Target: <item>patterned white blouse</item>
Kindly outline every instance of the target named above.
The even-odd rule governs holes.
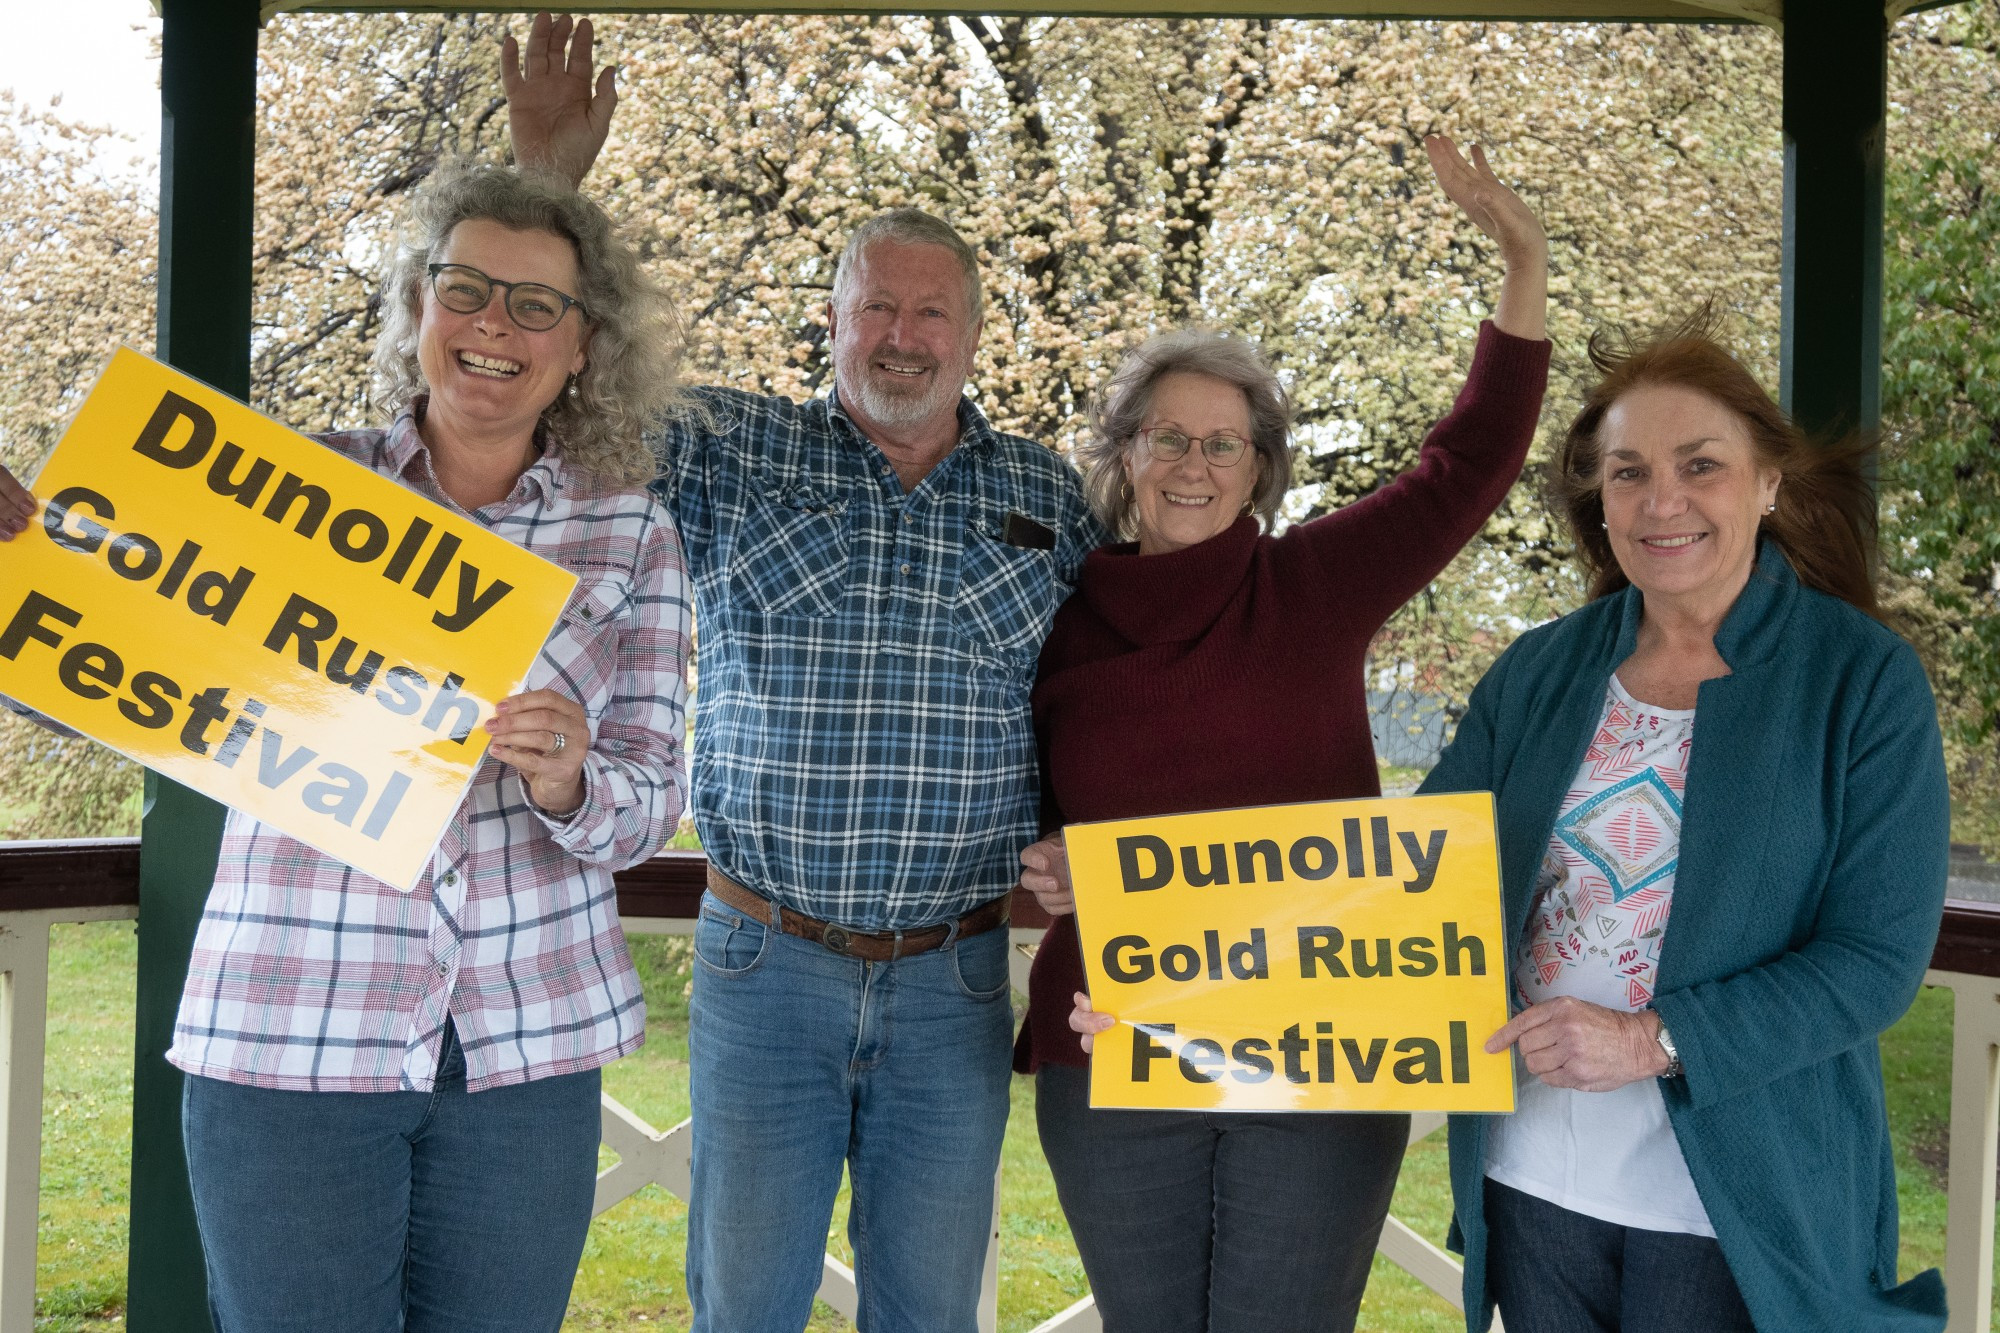
[[[1541,867],[1514,971],[1516,996],[1522,1007],[1566,995],[1618,1011],[1635,1012],[1650,1005],[1675,888],[1684,785],[1692,743],[1695,712],[1657,708],[1634,700],[1614,675],[1607,690],[1603,717],[1566,795]],[[1593,1218],[1648,1230],[1714,1236],[1673,1132],[1656,1079],[1644,1079],[1604,1094],[1549,1087],[1523,1069],[1515,1115],[1497,1120],[1491,1133],[1486,1175],[1500,1183]]]

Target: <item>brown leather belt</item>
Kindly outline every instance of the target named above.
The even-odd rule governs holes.
[[[876,963],[935,950],[952,937],[952,926],[942,924],[907,932],[861,932],[806,916],[787,907],[779,907],[779,927],[783,932],[817,943],[835,953]],[[771,902],[709,865],[707,872],[707,888],[721,901],[767,925],[771,921]],[[959,918],[955,939],[971,938],[1008,923],[1011,894],[996,898]]]

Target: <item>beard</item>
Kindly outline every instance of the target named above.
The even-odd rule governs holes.
[[[906,363],[927,362],[931,377],[908,382],[874,368],[876,359],[889,359],[878,349],[859,362],[858,374],[850,377],[836,373],[836,383],[843,399],[858,407],[867,418],[885,427],[901,427],[919,424],[942,414],[962,393],[964,377],[950,378],[941,365],[926,358],[898,356],[893,359]]]

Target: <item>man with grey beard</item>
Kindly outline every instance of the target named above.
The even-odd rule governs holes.
[[[695,816],[712,869],[696,932],[689,1049],[694,1145],[687,1270],[695,1333],[796,1333],[808,1320],[843,1164],[849,1172],[861,1326],[870,1333],[973,1333],[1008,1094],[1010,1037],[1007,907],[1021,849],[1038,836],[1037,759],[1028,703],[1040,644],[1086,553],[1103,539],[1070,468],[1047,447],[995,431],[962,392],[977,349],[984,306],[975,253],[949,225],[915,209],[890,209],[856,228],[839,259],[826,316],[836,383],[808,403],[720,389],[695,390],[708,419],[673,428],[658,491],[678,523],[696,590],[700,648],[693,770]],[[523,57],[509,37],[502,60],[517,156],[581,179],[602,144],[615,98],[609,71],[592,86],[589,25],[537,16]]]

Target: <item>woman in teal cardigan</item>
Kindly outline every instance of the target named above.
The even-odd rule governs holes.
[[[1497,1303],[1510,1333],[1583,1330],[1939,1330],[1944,1292],[1935,1270],[1897,1284],[1898,1207],[1876,1038],[1910,1005],[1936,941],[1946,877],[1948,801],[1933,699],[1914,651],[1872,616],[1872,502],[1856,450],[1812,447],[1699,323],[1638,348],[1591,347],[1603,378],[1558,451],[1558,489],[1595,586],[1585,608],[1521,637],[1485,677],[1425,791],[1494,791],[1517,1014],[1487,1045],[1518,1050],[1522,1074],[1516,1115],[1452,1117],[1451,1165],[1468,1328],[1483,1333]]]

